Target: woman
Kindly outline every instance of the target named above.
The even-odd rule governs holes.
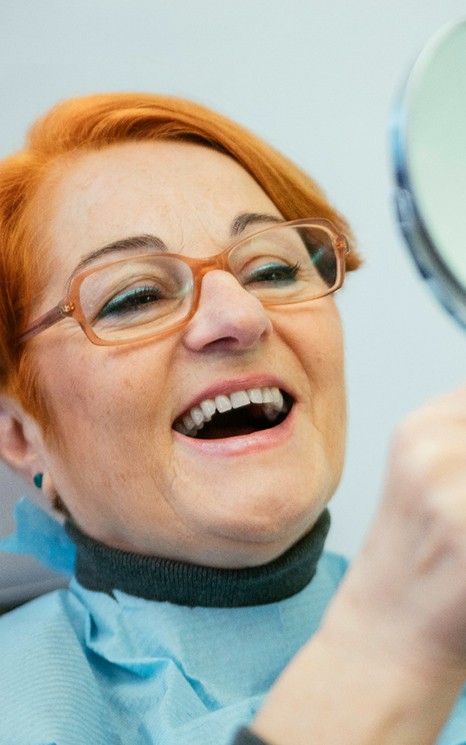
[[[68,590],[48,595],[4,617],[0,626],[2,660],[0,743],[218,743],[264,741],[275,743],[340,742],[343,726],[347,743],[431,743],[447,719],[466,675],[464,588],[451,581],[466,559],[457,513],[462,507],[457,494],[464,483],[463,448],[450,449],[447,438],[464,437],[464,421],[452,425],[462,393],[417,416],[400,436],[378,525],[320,624],[345,569],[341,559],[321,553],[328,525],[326,506],[337,486],[343,463],[345,412],[341,326],[332,294],[342,283],[344,271],[358,266],[346,223],[328,204],[313,182],[284,158],[233,123],[188,102],[146,95],[107,95],[78,99],[57,107],[34,126],[26,149],[3,163],[0,175],[3,297],[1,311],[1,453],[8,464],[38,486],[52,505],[65,514],[65,528],[76,549],[76,575]],[[21,524],[13,548],[34,551],[39,540],[60,564],[74,561],[61,527],[34,513],[33,531]],[[443,742],[466,742],[466,720],[460,705]],[[407,457],[425,447],[430,446],[427,487]],[[436,485],[451,496],[449,511],[428,495]],[[432,418],[444,430],[432,446]],[[259,710],[252,729],[234,735]],[[424,538],[426,516],[434,527]]]

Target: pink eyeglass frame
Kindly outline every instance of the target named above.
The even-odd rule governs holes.
[[[159,331],[127,340],[104,340],[96,336],[89,322],[83,313],[80,302],[80,287],[84,280],[90,275],[112,264],[123,263],[130,259],[124,258],[106,262],[80,272],[70,280],[66,296],[54,307],[38,318],[23,332],[18,337],[18,343],[24,343],[65,318],[73,318],[80,326],[89,341],[98,346],[114,346],[132,344],[151,338],[162,337],[181,328],[188,323],[198,309],[202,279],[208,272],[216,269],[231,272],[228,262],[229,255],[239,244],[275,229],[294,227],[313,227],[322,229],[330,236],[337,260],[337,275],[334,285],[319,295],[308,298],[283,301],[283,298],[270,298],[263,302],[264,307],[293,304],[312,301],[332,294],[342,287],[345,276],[345,257],[350,251],[349,243],[345,235],[338,232],[332,222],[325,218],[310,218],[277,223],[236,240],[217,255],[201,259],[184,256],[172,253],[164,253],[163,257],[172,257],[182,261],[190,267],[193,277],[193,290],[192,305],[189,314],[174,325]],[[147,258],[147,253],[130,256],[132,260]]]

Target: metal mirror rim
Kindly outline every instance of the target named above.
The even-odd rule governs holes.
[[[408,119],[412,90],[418,77],[422,72],[426,55],[432,56],[439,46],[445,44],[459,26],[466,25],[466,20],[451,25],[437,33],[421,52],[415,62],[409,74],[401,95],[396,105],[391,127],[392,149],[396,187],[395,198],[398,223],[419,272],[445,309],[466,329],[466,290],[443,260],[432,238],[418,205],[414,188],[410,177],[408,161],[407,140]]]

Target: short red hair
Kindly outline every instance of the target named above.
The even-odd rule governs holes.
[[[30,320],[32,309],[46,282],[46,273],[42,270],[44,249],[38,244],[37,214],[33,210],[35,198],[56,163],[76,152],[99,149],[115,143],[140,140],[183,139],[211,147],[228,154],[251,174],[287,220],[309,217],[325,217],[331,220],[341,232],[350,235],[349,227],[343,217],[333,209],[313,180],[281,154],[244,128],[228,119],[198,104],[171,97],[148,94],[115,93],[82,97],[63,102],[52,109],[32,126],[24,148],[0,163],[0,273],[2,290],[0,296],[0,390],[16,397],[44,425],[48,419],[46,405],[40,394],[40,382],[36,379],[27,343],[23,349],[15,340]],[[358,268],[360,260],[354,251],[347,257],[347,270]]]

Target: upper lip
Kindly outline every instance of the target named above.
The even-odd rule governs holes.
[[[249,390],[254,388],[275,387],[286,393],[295,399],[294,395],[281,379],[274,376],[266,375],[258,375],[219,381],[205,388],[190,399],[188,403],[183,406],[175,417],[174,421],[177,420],[203,401],[210,399],[215,399],[216,396],[223,395],[228,395],[234,392],[244,390]]]

